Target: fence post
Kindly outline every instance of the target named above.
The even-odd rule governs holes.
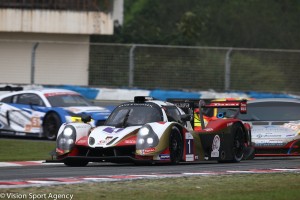
[[[31,84],[34,84],[35,82],[35,59],[36,50],[39,44],[38,42],[36,43],[35,43],[32,49],[31,64]]]
[[[132,45],[131,49],[130,47],[129,58],[129,82],[128,86],[131,87],[133,87],[134,73],[134,51],[136,47],[136,45]]]
[[[233,49],[231,48],[227,51],[225,59],[225,86],[224,90],[227,91],[230,89],[230,79],[231,71],[230,73],[231,67],[231,62],[230,55]]]

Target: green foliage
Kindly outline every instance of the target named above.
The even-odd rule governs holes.
[[[93,41],[105,41],[126,43],[147,44],[165,44],[182,45],[205,46],[217,46],[236,47],[259,48],[300,49],[300,24],[299,20],[300,16],[300,1],[256,0],[247,1],[233,0],[229,1],[183,0],[166,1],[156,0],[126,0],[124,3],[124,23],[122,27],[117,29],[114,36],[93,36]]]
[[[273,60],[276,55],[266,55],[260,51],[260,56],[266,59],[259,58],[256,52],[245,52],[243,53],[233,53],[232,57],[231,80],[231,89],[238,90],[243,90],[270,91],[274,92],[279,91],[286,91],[286,84],[288,81],[286,75],[282,73],[282,67],[273,62],[268,62],[268,60]],[[271,57],[267,60],[267,56]]]

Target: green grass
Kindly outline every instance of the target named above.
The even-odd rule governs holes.
[[[28,161],[41,160],[45,160],[50,158],[50,152],[54,150],[55,148],[55,141],[29,140],[7,139],[1,138],[0,141],[0,162],[7,161]]]
[[[300,196],[299,188],[300,188],[300,173],[275,173],[273,174],[251,174],[233,175],[211,176],[198,176],[178,178],[173,178],[138,180],[128,181],[110,182],[94,183],[40,187],[5,189],[0,189],[0,193],[16,193],[29,195],[30,193],[35,194],[72,194],[74,200],[86,199],[93,200],[99,199],[104,200],[121,200],[134,199],[151,200],[155,199],[160,200],[178,200],[182,199],[195,200],[237,200],[241,199],[246,200],[282,200],[286,199],[291,200],[299,200]]]

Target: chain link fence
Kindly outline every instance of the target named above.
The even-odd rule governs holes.
[[[19,40],[16,50],[12,49],[13,45],[7,45],[7,42],[0,46],[0,67],[1,71],[0,78],[0,84],[10,76],[11,83],[24,84],[24,80],[28,80],[29,85],[31,79],[39,80],[39,84],[43,84],[47,83],[47,77],[61,77],[64,66],[71,66],[70,69],[76,69],[83,68],[82,72],[86,72],[87,81],[85,86],[117,88],[170,89],[195,90],[207,90],[212,89],[216,91],[226,91],[230,90],[245,91],[282,92],[299,93],[300,79],[299,81],[300,67],[300,50],[283,50],[261,49],[231,48],[175,46],[149,45],[127,44],[118,44],[76,43],[72,49],[76,54],[70,56],[68,52],[62,53],[63,49],[64,43],[47,42],[47,46],[41,40],[37,49],[33,49],[36,42],[32,42],[30,46],[27,40],[22,47]],[[74,80],[75,85],[80,85],[80,82],[76,83],[77,78],[72,79],[72,70],[65,70],[69,78],[61,78],[56,84],[71,84],[67,79]],[[23,71],[19,69],[20,76],[12,76],[12,74],[6,74],[9,68],[16,69],[14,73],[18,73],[18,68],[24,67]],[[84,58],[80,58],[83,48],[86,53],[86,61],[78,62]],[[36,72],[35,75],[40,77],[30,77],[33,64]],[[57,70],[53,70],[48,67],[55,63],[59,65]],[[59,54],[58,58],[48,52],[55,52],[55,48]],[[22,55],[15,56],[13,55],[22,49]],[[29,76],[21,82],[19,77],[25,76]],[[70,43],[66,43],[65,46],[70,46]],[[13,44],[10,40],[9,44]],[[80,59],[77,63],[76,59]]]
[[[299,92],[300,81],[298,75],[300,72],[300,50],[282,50],[260,49],[232,48],[191,47],[175,46],[143,45],[125,45],[91,44],[90,49],[89,85],[95,86],[132,87],[152,89],[154,88],[173,89],[202,90],[212,89],[218,91],[231,90],[254,91],[279,92]]]

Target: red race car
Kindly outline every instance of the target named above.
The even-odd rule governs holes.
[[[48,162],[62,162],[68,166],[84,166],[91,162],[113,162],[118,163],[125,162],[142,163],[140,162],[155,163],[166,163],[177,164],[181,162],[194,162],[208,160],[215,160],[221,162],[240,162],[243,158],[248,157],[251,142],[249,138],[250,128],[239,119],[233,118],[211,120],[205,126],[202,111],[205,108],[222,107],[239,107],[241,113],[246,113],[246,101],[218,102],[205,103],[199,100],[195,101],[186,99],[176,100],[172,100],[173,103],[155,100],[147,97],[136,97],[134,101],[121,104],[115,108],[103,126],[99,126],[95,128],[89,125],[89,118],[82,119],[83,123],[66,123],[61,126],[58,133],[55,160]],[[200,108],[199,116],[203,129],[195,131],[193,127],[193,113],[196,108]]]

